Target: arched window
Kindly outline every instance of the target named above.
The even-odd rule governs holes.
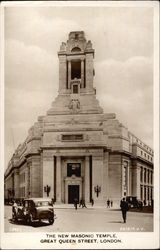
[[[82,50],[78,47],[74,47],[71,51],[72,52],[78,52]]]

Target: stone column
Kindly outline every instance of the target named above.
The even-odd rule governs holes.
[[[71,61],[69,59],[68,64],[68,87],[70,90],[71,86]]]
[[[90,202],[89,198],[90,192],[89,187],[90,189],[89,176],[89,156],[86,156],[85,159],[85,202],[88,203]]]
[[[137,187],[136,185],[137,193],[137,198],[140,199],[140,168],[141,167],[137,166]]]
[[[122,175],[120,176],[122,176],[122,180],[121,193],[122,193],[121,196],[122,198],[124,195],[124,167],[122,163],[121,170]]]
[[[133,171],[133,196],[137,196],[138,199],[140,199],[140,167],[138,166],[134,166]]]
[[[61,157],[59,156],[57,156],[57,171],[56,186],[56,190],[57,192],[56,197],[56,201],[59,203],[61,203],[61,184],[62,180],[60,179],[62,179],[61,174]]]
[[[150,196],[151,192],[151,188],[149,187],[148,187],[149,199],[148,201],[150,202],[151,198],[151,194]]]
[[[19,198],[19,172],[17,169],[14,173],[14,192],[15,196],[13,197],[18,198]]]
[[[93,54],[86,54],[86,72],[85,70],[86,74],[86,88],[89,90],[93,90]]]
[[[130,166],[130,195],[132,195],[132,166]]]
[[[59,55],[59,93],[63,93],[63,92],[66,88],[66,81],[67,83],[66,79],[67,81],[66,76],[67,75],[66,72],[67,68],[66,65],[67,67],[66,62],[66,55]]]
[[[130,169],[129,164],[128,162],[127,173],[127,194],[129,197],[130,193]]]
[[[142,185],[142,202],[144,199],[144,185]]]
[[[81,59],[81,87],[84,88],[84,59]]]
[[[30,197],[30,163],[27,163],[27,167],[26,176],[26,186],[27,188],[26,193],[26,197]]]
[[[149,202],[149,187],[147,185],[147,206]]]

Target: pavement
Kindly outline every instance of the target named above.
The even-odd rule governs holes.
[[[49,225],[48,222],[36,222],[32,225],[27,225],[22,221],[15,223],[12,219],[12,206],[5,206],[4,212],[5,210],[4,222],[5,232],[153,232],[153,214],[151,213],[127,212],[127,222],[123,223],[120,209],[116,208],[108,208],[104,207],[88,206],[88,208],[78,208],[76,211],[73,205],[54,204],[54,209],[56,216],[55,221],[53,225]]]

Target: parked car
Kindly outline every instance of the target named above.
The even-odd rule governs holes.
[[[128,196],[127,195],[126,200],[128,204],[129,208],[133,208],[131,207],[136,208],[142,208],[143,204],[142,201],[138,200],[136,196]]]
[[[35,221],[39,221],[40,222],[44,220],[48,220],[49,224],[53,224],[54,222],[54,210],[52,200],[48,198],[31,198],[27,199],[24,199],[22,203],[19,205],[13,205],[12,214],[12,218],[15,220],[23,220],[28,223],[31,224]]]

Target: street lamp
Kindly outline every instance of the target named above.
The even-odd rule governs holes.
[[[97,195],[97,198],[98,196],[101,191],[101,187],[97,185],[97,186],[94,187],[94,190]]]
[[[47,197],[49,197],[49,195],[51,187],[47,185],[45,186],[44,187],[44,192],[48,193],[47,194]]]

